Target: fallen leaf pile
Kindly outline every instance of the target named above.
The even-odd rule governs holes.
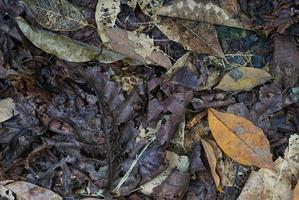
[[[263,200],[297,200],[299,196],[299,55],[298,47],[299,27],[297,23],[299,18],[299,2],[287,0],[274,1],[230,0],[31,0],[15,1],[0,0],[0,199],[71,199],[75,200],[114,199],[146,200],[153,199],[176,200],[218,199]]]

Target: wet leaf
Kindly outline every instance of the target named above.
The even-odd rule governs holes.
[[[216,152],[214,152],[212,145],[207,141],[203,139],[201,139],[201,142],[205,151],[207,159],[208,159],[209,164],[211,173],[215,182],[216,187],[219,188],[220,186],[220,178],[216,171],[217,163]]]
[[[124,56],[114,52],[103,49],[97,48],[81,42],[73,40],[69,38],[62,35],[59,35],[32,27],[21,17],[17,17],[16,19],[19,27],[26,37],[36,46],[40,48],[44,51],[50,54],[56,55],[58,57],[67,61],[74,62],[85,62],[93,60],[97,60],[103,63],[110,63],[124,58]]]
[[[272,78],[270,74],[267,72],[263,70],[255,68],[247,67],[240,67],[232,70],[223,77],[223,78],[216,88],[226,91],[236,92],[243,91],[248,91],[257,86],[263,84],[268,81]]]
[[[184,48],[191,50],[197,53],[203,54],[207,54],[221,57],[225,56],[223,52],[218,39],[217,33],[213,25],[206,23],[201,23],[187,20],[170,18],[160,18],[159,22],[156,25],[168,38],[183,45]]]
[[[237,162],[241,164],[252,166],[256,166],[262,168],[266,168],[273,169],[272,155],[270,152],[270,147],[269,142],[263,133],[262,129],[258,128],[250,121],[244,118],[229,113],[225,113],[219,112],[214,109],[209,109],[208,116],[208,120],[210,129],[217,143],[222,150],[230,157]]]
[[[271,199],[275,200],[288,199],[292,199],[292,180],[297,180],[299,175],[299,163],[298,159],[299,153],[299,135],[292,135],[289,140],[289,146],[285,153],[285,157],[284,159],[280,157],[275,161],[275,172],[264,168],[257,171],[253,171],[249,177],[238,199],[247,200],[255,199],[266,200]]]
[[[117,19],[117,16],[120,11],[120,0],[98,0],[98,2],[96,8],[95,16],[97,25],[98,27],[102,25],[107,25],[105,26],[113,27],[114,26]]]
[[[13,181],[1,181],[0,184],[0,190],[1,194],[0,195],[7,198],[11,200],[15,199],[14,196],[15,195],[17,199],[36,200],[44,199],[53,200],[60,200],[64,199],[57,194],[45,188],[23,181],[15,181],[11,180]]]
[[[168,163],[168,166],[166,170],[165,170],[155,178],[148,182],[144,184],[140,187],[142,193],[149,195],[153,193],[153,189],[161,184],[162,184],[162,182],[166,180],[169,175],[171,174],[172,170],[176,168],[177,169],[181,172],[187,172],[189,167],[189,160],[187,156],[180,156],[173,152],[169,151],[167,151],[166,154],[166,159]]]
[[[15,104],[13,99],[11,98],[8,98],[0,100],[0,123],[1,123],[9,119],[15,115],[16,113],[15,108]]]
[[[64,0],[22,0],[32,13],[36,21],[43,26],[48,29],[56,31],[72,31],[77,30],[89,24],[88,23],[78,9],[71,4]]]
[[[250,22],[247,17],[240,13],[240,8],[237,0],[225,0],[221,1],[211,0],[204,1],[198,0],[173,0],[172,4],[162,7],[157,14],[166,16],[198,21],[200,22],[204,22],[208,23],[228,26],[244,28],[250,28]]]
[[[121,54],[125,55],[130,58],[138,61],[142,64],[150,64],[159,65],[166,68],[170,68],[172,65],[170,59],[163,53],[157,49],[154,45],[154,41],[146,35],[142,33],[138,34],[135,32],[131,32],[117,27],[113,28],[105,27],[101,27],[98,31],[101,38],[112,50]]]

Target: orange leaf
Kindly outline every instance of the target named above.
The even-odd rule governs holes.
[[[252,166],[256,166],[262,168],[266,168],[273,169],[272,155],[270,152],[270,147],[269,143],[262,130],[254,125],[251,121],[233,114],[219,112],[214,109],[209,109],[208,114],[209,127],[217,143],[222,150],[230,157],[237,162],[241,164]]]

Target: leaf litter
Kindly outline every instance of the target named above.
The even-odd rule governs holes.
[[[1,154],[0,158],[1,196],[6,198],[41,199],[190,199],[296,199],[298,193],[297,146],[299,122],[298,117],[298,53],[296,41],[298,36],[297,15],[297,3],[288,0],[279,2],[237,1],[233,0],[217,1],[171,1],[149,0],[123,1],[37,0],[20,2],[0,1],[0,111]]]

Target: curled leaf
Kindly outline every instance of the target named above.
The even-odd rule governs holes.
[[[76,7],[69,3],[65,0],[22,0],[32,13],[36,21],[43,26],[48,29],[56,31],[73,31],[82,28],[88,24],[84,17]]]
[[[219,84],[216,88],[226,91],[238,92],[239,91],[248,91],[255,87],[264,83],[268,81],[272,78],[270,74],[267,72],[261,69],[254,68],[248,67],[240,67],[232,70],[224,76],[220,83]]]
[[[20,29],[23,33],[33,44],[41,49],[46,52],[50,54],[56,55],[58,57],[67,61],[74,62],[85,62],[90,61],[95,59],[103,63],[110,63],[124,58],[124,56],[114,52],[103,49],[98,48],[78,41],[73,40],[63,35],[59,35],[32,27],[21,17],[17,17],[16,20]]]
[[[237,116],[233,114],[219,112],[214,109],[209,109],[208,114],[208,119],[209,125],[211,132],[220,148],[231,158],[237,162],[241,164],[252,166],[256,166],[262,168],[266,168],[273,169],[272,155],[270,152],[270,147],[269,142],[261,129],[257,127],[250,121],[242,117]]]

